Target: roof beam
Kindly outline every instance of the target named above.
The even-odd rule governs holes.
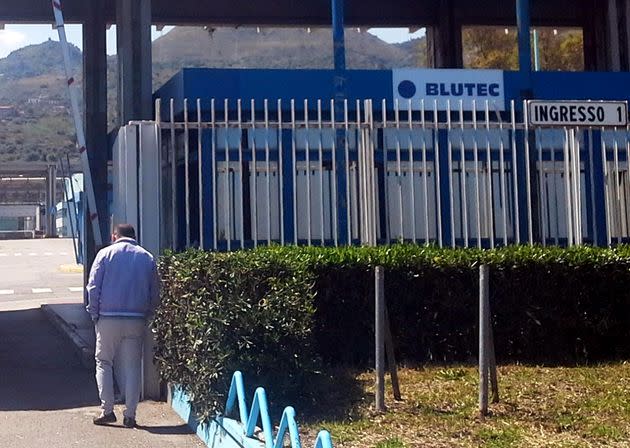
[[[169,0],[152,0],[152,19],[154,23],[238,25],[285,26],[331,25],[329,0],[180,0],[176,2]],[[385,9],[382,0],[346,0],[346,25],[351,26],[380,26],[403,27],[428,25],[438,23],[438,3],[434,0],[390,0]],[[473,2],[466,0],[454,0],[454,16],[459,24],[511,24],[516,23],[514,1],[496,0],[480,0]],[[532,20],[534,24],[575,25],[582,23],[589,14],[584,0],[532,0]],[[0,23],[52,23],[51,4],[46,0],[0,1]],[[62,0],[66,20],[70,23],[81,23],[90,4],[87,0]],[[106,0],[105,20],[109,23],[115,22],[115,0]]]

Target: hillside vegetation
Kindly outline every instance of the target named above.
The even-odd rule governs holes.
[[[75,163],[74,132],[70,116],[61,52],[58,42],[50,40],[41,44],[25,47],[0,60],[0,162],[25,161],[56,161],[60,155],[70,154]],[[316,28],[225,28],[177,27],[153,42],[153,55],[154,87],[158,87],[183,67],[252,68],[332,68],[332,38],[330,29]],[[427,65],[427,43],[424,37],[399,44],[390,44],[363,30],[348,29],[346,33],[348,67],[360,69],[382,69],[398,67],[423,67]],[[512,69],[516,63],[516,49],[514,33],[506,36],[502,29],[469,29],[464,31],[466,65],[470,67]],[[541,44],[551,51],[544,51],[543,68],[579,70],[583,64],[580,50],[582,43],[581,33],[572,32],[558,36],[547,34],[541,35]],[[116,121],[116,57],[110,57],[108,63],[108,92],[110,129],[114,128]],[[70,53],[74,72],[78,74],[77,85],[81,86],[81,51],[73,46]]]

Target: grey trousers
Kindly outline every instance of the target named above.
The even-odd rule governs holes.
[[[96,379],[103,412],[107,414],[113,412],[114,406],[114,364],[116,364],[117,377],[121,390],[125,397],[125,406],[124,417],[135,418],[136,411],[140,396],[141,378],[141,367],[142,351],[146,325],[144,320],[138,319],[110,318],[100,318],[95,325],[96,333]]]

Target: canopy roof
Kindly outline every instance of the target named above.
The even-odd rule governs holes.
[[[328,25],[330,21],[330,0],[152,0],[153,23],[160,24],[256,25]],[[439,15],[450,11],[455,22],[462,24],[497,24],[506,25],[515,23],[515,1],[491,0],[346,0],[346,24],[353,26],[423,26],[437,23]],[[595,0],[532,0],[532,22],[539,25],[580,26],[592,19]],[[0,23],[53,23],[50,0],[0,1]],[[62,0],[65,18],[69,22],[82,22],[93,1],[89,0]],[[117,0],[104,0],[108,11],[106,19],[110,24],[116,22],[115,5]]]

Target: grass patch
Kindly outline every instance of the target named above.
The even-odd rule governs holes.
[[[305,436],[304,446],[309,446],[319,428],[330,430],[336,448],[393,448],[408,447],[511,448],[532,447],[563,448],[612,446],[621,447],[630,446],[630,420],[628,416],[630,397],[630,366],[627,362],[589,367],[552,367],[504,366],[499,368],[500,403],[490,405],[491,415],[483,421],[478,416],[477,370],[473,367],[459,366],[401,369],[400,374],[403,401],[397,403],[391,395],[391,384],[387,384],[387,413],[379,414],[373,411],[374,389],[373,372],[353,372],[355,384],[352,399],[340,400],[344,390],[349,390],[347,380],[341,382],[338,391],[334,381],[326,381],[328,390],[320,390],[322,401],[317,404],[319,419],[305,411],[300,418],[304,422]],[[330,411],[328,419],[322,409]]]
[[[591,433],[594,437],[614,441],[620,441],[624,439],[624,435],[623,431],[618,428],[613,426],[603,425],[598,425],[591,428]]]
[[[392,438],[386,440],[382,442],[377,443],[376,448],[406,448],[406,446],[400,439],[396,438]]]
[[[493,428],[483,428],[478,432],[478,436],[484,447],[491,448],[509,448],[517,446],[517,442],[519,442],[521,438],[518,429],[514,428],[497,429]]]

